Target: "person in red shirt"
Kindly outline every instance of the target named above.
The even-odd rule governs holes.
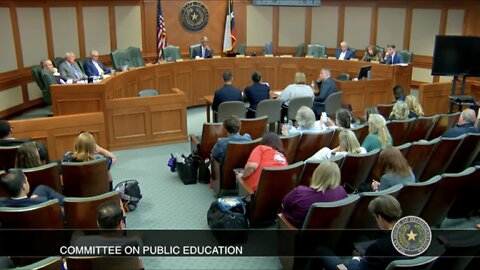
[[[244,168],[243,173],[237,173],[236,175],[237,179],[244,179],[245,183],[252,188],[252,190],[256,191],[262,170],[263,168],[268,167],[283,167],[288,166],[288,163],[284,153],[283,145],[278,135],[270,132],[265,134],[262,139],[261,144],[255,148],[250,155]]]

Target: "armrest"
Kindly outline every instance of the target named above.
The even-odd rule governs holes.
[[[247,111],[256,112],[256,110],[252,109],[249,107],[247,107]]]
[[[196,135],[191,134],[190,137],[191,153],[194,154],[198,154],[198,150],[200,147],[200,142],[196,136]]]
[[[294,232],[298,232],[299,229],[289,222],[287,218],[281,213],[279,214],[278,215],[278,228],[281,229],[287,229]]]
[[[347,268],[344,264],[340,264],[336,266],[336,269],[339,270],[347,270]]]
[[[246,184],[243,179],[236,179],[237,181],[239,191],[239,195],[240,197],[251,196],[255,193],[254,192],[251,188],[251,187]]]

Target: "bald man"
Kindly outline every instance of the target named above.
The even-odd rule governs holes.
[[[350,60],[350,58],[355,58],[355,52],[351,49],[348,46],[347,42],[343,41],[340,44],[340,48],[337,49],[336,54],[336,59],[343,60]]]
[[[67,52],[65,55],[65,61],[62,62],[59,66],[59,70],[61,78],[65,81],[70,80],[74,82],[81,80],[87,79],[86,75],[82,70],[79,65],[75,60],[76,60],[75,55],[73,52]]]
[[[99,54],[97,50],[92,50],[90,54],[90,59],[84,62],[84,68],[85,72],[88,77],[97,76],[102,76],[102,75],[111,73],[111,70],[105,67],[99,60]]]
[[[474,126],[476,119],[476,115],[474,110],[470,109],[465,109],[461,113],[456,126],[446,131],[442,136],[443,137],[451,138],[459,136],[464,134],[471,133],[479,133],[479,130],[476,128]]]
[[[201,46],[195,49],[192,54],[192,59],[199,58],[212,58],[213,56],[213,51],[210,49],[208,41],[208,37],[204,36],[201,39]]]

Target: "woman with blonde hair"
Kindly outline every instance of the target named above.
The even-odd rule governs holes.
[[[307,160],[319,160],[321,161],[330,159],[333,155],[338,156],[344,156],[348,154],[361,154],[368,153],[364,147],[361,147],[354,132],[348,129],[342,129],[339,134],[339,146],[333,149],[328,149],[330,148],[325,147],[320,150]]]
[[[292,224],[298,227],[302,226],[311,205],[318,202],[331,202],[340,200],[345,198],[348,196],[345,190],[340,184],[341,177],[340,174],[340,170],[337,164],[331,161],[325,161],[320,164],[313,173],[310,185],[308,186],[298,186],[285,196],[282,203],[283,208],[282,212]]]
[[[367,150],[365,151],[370,152],[376,149],[381,149],[387,146],[392,144],[392,138],[388,129],[386,126],[386,122],[384,118],[379,114],[370,114],[368,121],[369,129],[369,133],[364,140],[362,146]]]
[[[65,153],[63,162],[82,162],[94,160],[104,158],[107,160],[108,169],[110,169],[112,164],[116,163],[116,158],[114,154],[107,150],[101,147],[96,143],[92,133],[88,132],[81,132],[77,137],[74,144],[74,152],[70,152]],[[112,178],[110,172],[109,173],[110,184],[111,184]]]
[[[407,105],[409,110],[409,114],[408,117],[411,118],[415,118],[419,117],[424,116],[424,112],[422,107],[415,96],[409,95],[407,97],[406,95],[405,101]]]
[[[389,120],[405,120],[409,119],[409,109],[406,102],[402,101],[397,101],[394,105],[391,113],[389,116]]]
[[[40,158],[39,151],[35,142],[33,140],[32,142],[28,142],[24,143],[19,147],[17,152],[16,159],[15,167],[18,168],[24,169],[29,168],[33,168],[38,167],[45,164],[40,160]]]

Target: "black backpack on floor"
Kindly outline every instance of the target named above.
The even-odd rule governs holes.
[[[222,245],[229,245],[246,242],[247,238],[248,221],[246,215],[246,203],[239,197],[224,197],[218,199],[211,204],[207,214],[207,221],[210,228],[217,239]]]
[[[136,208],[138,203],[142,197],[142,196],[138,181],[134,180],[127,180],[121,182],[115,186],[114,190],[118,191],[120,192],[120,196],[124,207],[127,212],[134,211]]]

